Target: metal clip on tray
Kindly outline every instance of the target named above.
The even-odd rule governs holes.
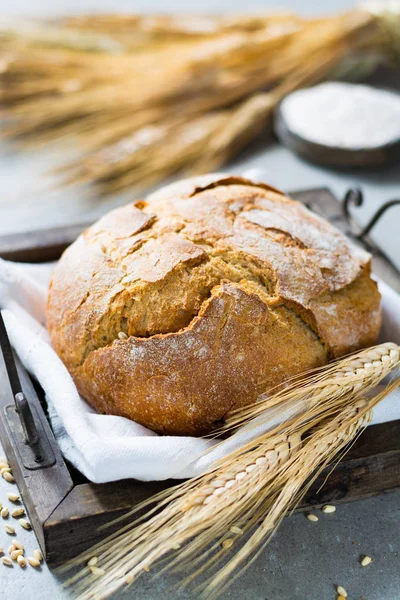
[[[10,404],[4,407],[5,416],[10,436],[18,450],[25,468],[32,470],[44,468],[55,464],[55,458],[41,420],[44,416],[39,415],[35,407],[30,405],[23,391],[14,357],[2,315],[0,311],[0,344],[9,381],[14,399],[14,405]]]

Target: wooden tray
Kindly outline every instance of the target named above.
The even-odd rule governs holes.
[[[139,502],[174,482],[145,483],[134,480],[126,480],[100,485],[90,483],[63,459],[47,420],[43,392],[38,385],[34,384],[21,364],[17,361],[18,370],[24,392],[34,410],[36,418],[41,420],[45,429],[48,459],[46,468],[30,464],[24,459],[23,440],[17,426],[10,426],[10,418],[15,410],[9,385],[5,384],[0,389],[0,437],[33,527],[46,560],[51,564],[59,563],[87,548],[112,531],[113,527],[99,532],[99,527],[122,515]],[[328,479],[324,482],[328,469],[317,480],[307,495],[300,509],[331,502],[336,503],[359,499],[400,488],[400,420],[379,425],[371,426],[365,431]],[[41,262],[58,258],[61,252],[87,225],[76,226],[0,237],[0,256],[9,259]],[[344,216],[340,203],[328,189],[314,189],[290,194],[333,222],[348,234],[351,226]],[[368,248],[374,252],[374,271],[395,288],[400,290],[400,279],[395,269],[368,239]],[[0,376],[3,382],[6,378],[5,365],[0,352]]]

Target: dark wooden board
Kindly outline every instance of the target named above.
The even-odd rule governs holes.
[[[84,229],[88,227],[91,223],[84,222],[77,225],[72,225],[18,233],[4,235],[0,236],[0,257],[4,259],[20,262],[45,262],[57,260],[68,245],[72,243]]]
[[[339,462],[334,470],[330,466],[324,470],[311,487],[300,507],[304,509],[314,505],[320,506],[327,503],[338,503],[373,496],[383,492],[388,492],[400,487],[400,420],[370,426],[363,433],[341,462]],[[329,473],[329,479],[325,478]]]
[[[21,458],[21,441],[10,436],[4,407],[12,405],[12,395],[6,380],[5,366],[0,353],[0,377],[4,384],[0,388],[0,437],[11,466],[28,514],[46,559],[52,564],[57,564],[87,548],[107,534],[113,532],[113,527],[100,531],[99,527],[124,514],[133,506],[174,482],[163,482],[145,483],[132,480],[127,480],[98,485],[89,483],[63,460],[48,423],[46,429],[56,463],[44,469],[26,469]],[[309,490],[299,510],[329,502],[345,502],[400,488],[400,420],[369,427],[325,482],[326,476],[332,469],[326,469]],[[88,224],[78,226],[0,237],[0,256],[16,260],[38,262],[57,259],[62,251]],[[339,203],[327,188],[298,192],[291,194],[317,213],[330,220],[345,232],[349,233],[349,225],[344,217]],[[399,278],[396,271],[379,251],[369,242],[374,253],[374,268],[382,278],[399,290]],[[20,376],[25,394],[38,411],[44,416],[42,405],[43,395],[39,389],[38,396],[26,371],[19,365]]]

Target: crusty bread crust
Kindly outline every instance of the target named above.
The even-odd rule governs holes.
[[[370,255],[354,247],[336,228],[273,188],[228,175],[213,174],[176,183],[140,201],[112,211],[85,232],[64,253],[55,270],[49,293],[47,320],[52,343],[72,375],[81,394],[100,412],[125,416],[164,434],[199,435],[208,432],[232,409],[253,402],[258,395],[301,371],[324,364],[330,359],[376,342],[381,322],[380,297],[376,284],[370,277]]]

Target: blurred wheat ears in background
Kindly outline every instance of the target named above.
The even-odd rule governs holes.
[[[209,577],[198,589],[206,599],[215,597],[225,590],[256,557],[271,537],[288,510],[293,509],[324,468],[345,453],[370,421],[372,408],[399,384],[394,375],[400,365],[399,346],[388,343],[366,350],[311,372],[307,377],[295,377],[288,387],[261,398],[254,404],[233,414],[226,428],[235,430],[240,426],[249,427],[249,442],[228,455],[202,475],[165,491],[148,500],[120,519],[121,529],[61,568],[62,573],[95,559],[97,567],[92,571],[89,564],[66,582],[80,600],[105,599],[122,586],[129,585],[156,563],[161,568],[156,575],[169,571],[191,572],[182,585],[190,584],[205,570]],[[282,414],[289,405],[292,409],[286,421],[268,429],[272,411]],[[391,372],[391,380],[378,393],[374,388]]]
[[[76,137],[84,153],[83,158],[60,169],[65,182],[94,182],[100,191],[107,194],[130,188],[148,186],[172,175],[211,171],[233,157],[270,124],[273,109],[287,92],[326,78],[339,63],[351,53],[373,49],[383,51],[388,31],[381,28],[382,16],[363,11],[353,11],[328,18],[308,20],[285,13],[272,13],[258,16],[206,17],[193,15],[186,17],[143,17],[128,15],[87,16],[32,24],[0,23],[0,96],[2,116],[6,118],[5,135],[21,143],[39,145],[63,137]]]

